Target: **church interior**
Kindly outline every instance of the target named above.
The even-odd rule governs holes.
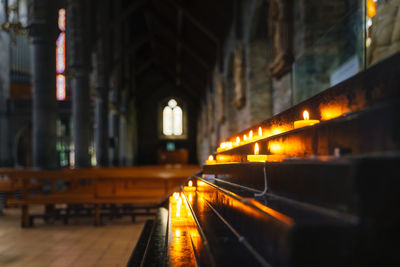
[[[190,0],[0,0],[0,266],[399,266],[400,215],[396,212],[400,198],[400,0]]]

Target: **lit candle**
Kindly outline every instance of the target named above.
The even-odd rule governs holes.
[[[237,136],[235,145],[238,146],[240,145],[240,138],[238,137]]]
[[[247,135],[245,134],[243,138],[243,139],[246,143],[247,139]]]
[[[260,126],[258,129],[258,135],[260,139],[263,135],[262,134],[262,129]]]
[[[206,164],[215,164],[216,162],[214,159],[214,158],[211,154],[208,158],[208,160],[206,160]]]
[[[254,150],[254,155],[247,155],[247,161],[252,162],[265,162],[267,159],[267,155],[260,155],[259,152],[259,147],[258,143],[255,143]]]
[[[249,135],[249,136],[250,141],[253,137],[253,132],[254,131],[250,130]]]
[[[184,187],[185,191],[195,191],[196,189],[197,188],[193,186],[193,181],[191,180],[188,181],[188,186],[186,186]]]
[[[319,123],[319,120],[310,120],[309,117],[309,113],[306,109],[303,113],[303,116],[304,120],[299,120],[294,122],[294,127],[295,129],[300,128],[307,126],[310,126]]]

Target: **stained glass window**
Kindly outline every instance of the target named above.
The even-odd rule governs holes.
[[[175,99],[170,99],[168,102],[167,107],[166,105],[163,109],[163,134],[166,135],[174,135],[178,136],[183,134],[183,113],[181,107],[180,107]]]
[[[60,9],[58,13],[58,25],[60,32],[56,42],[56,70],[57,74],[56,79],[56,98],[60,101],[65,100],[66,96],[66,88],[65,69],[66,65],[65,52],[65,31],[66,27],[65,20],[65,9]]]

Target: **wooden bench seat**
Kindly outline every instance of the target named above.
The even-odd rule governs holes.
[[[7,198],[8,205],[16,205],[21,206],[22,212],[21,223],[22,227],[32,226],[33,222],[33,217],[43,216],[29,214],[29,206],[35,205],[52,206],[59,204],[74,205],[91,205],[93,208],[94,224],[98,226],[101,222],[101,206],[108,205],[128,205],[133,209],[138,207],[155,208],[170,194],[189,177],[197,171],[200,167],[193,165],[167,165],[163,166],[148,166],[113,168],[67,169],[56,171],[24,169],[0,169],[0,175],[6,175],[14,184],[19,184],[20,198]],[[38,185],[44,186],[39,189]]]

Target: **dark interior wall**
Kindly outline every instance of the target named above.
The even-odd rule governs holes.
[[[173,85],[164,83],[164,84],[157,88],[147,89],[148,92],[137,99],[138,137],[138,148],[137,163],[140,165],[157,164],[157,151],[161,149],[166,149],[167,142],[175,142],[175,149],[185,148],[189,151],[189,163],[197,164],[196,149],[196,118],[197,106],[193,102],[190,97],[184,94]],[[161,103],[168,98],[175,98],[183,102],[182,108],[185,117],[186,112],[186,127],[187,135],[186,139],[164,139],[160,137],[162,121],[160,109],[162,109]]]

